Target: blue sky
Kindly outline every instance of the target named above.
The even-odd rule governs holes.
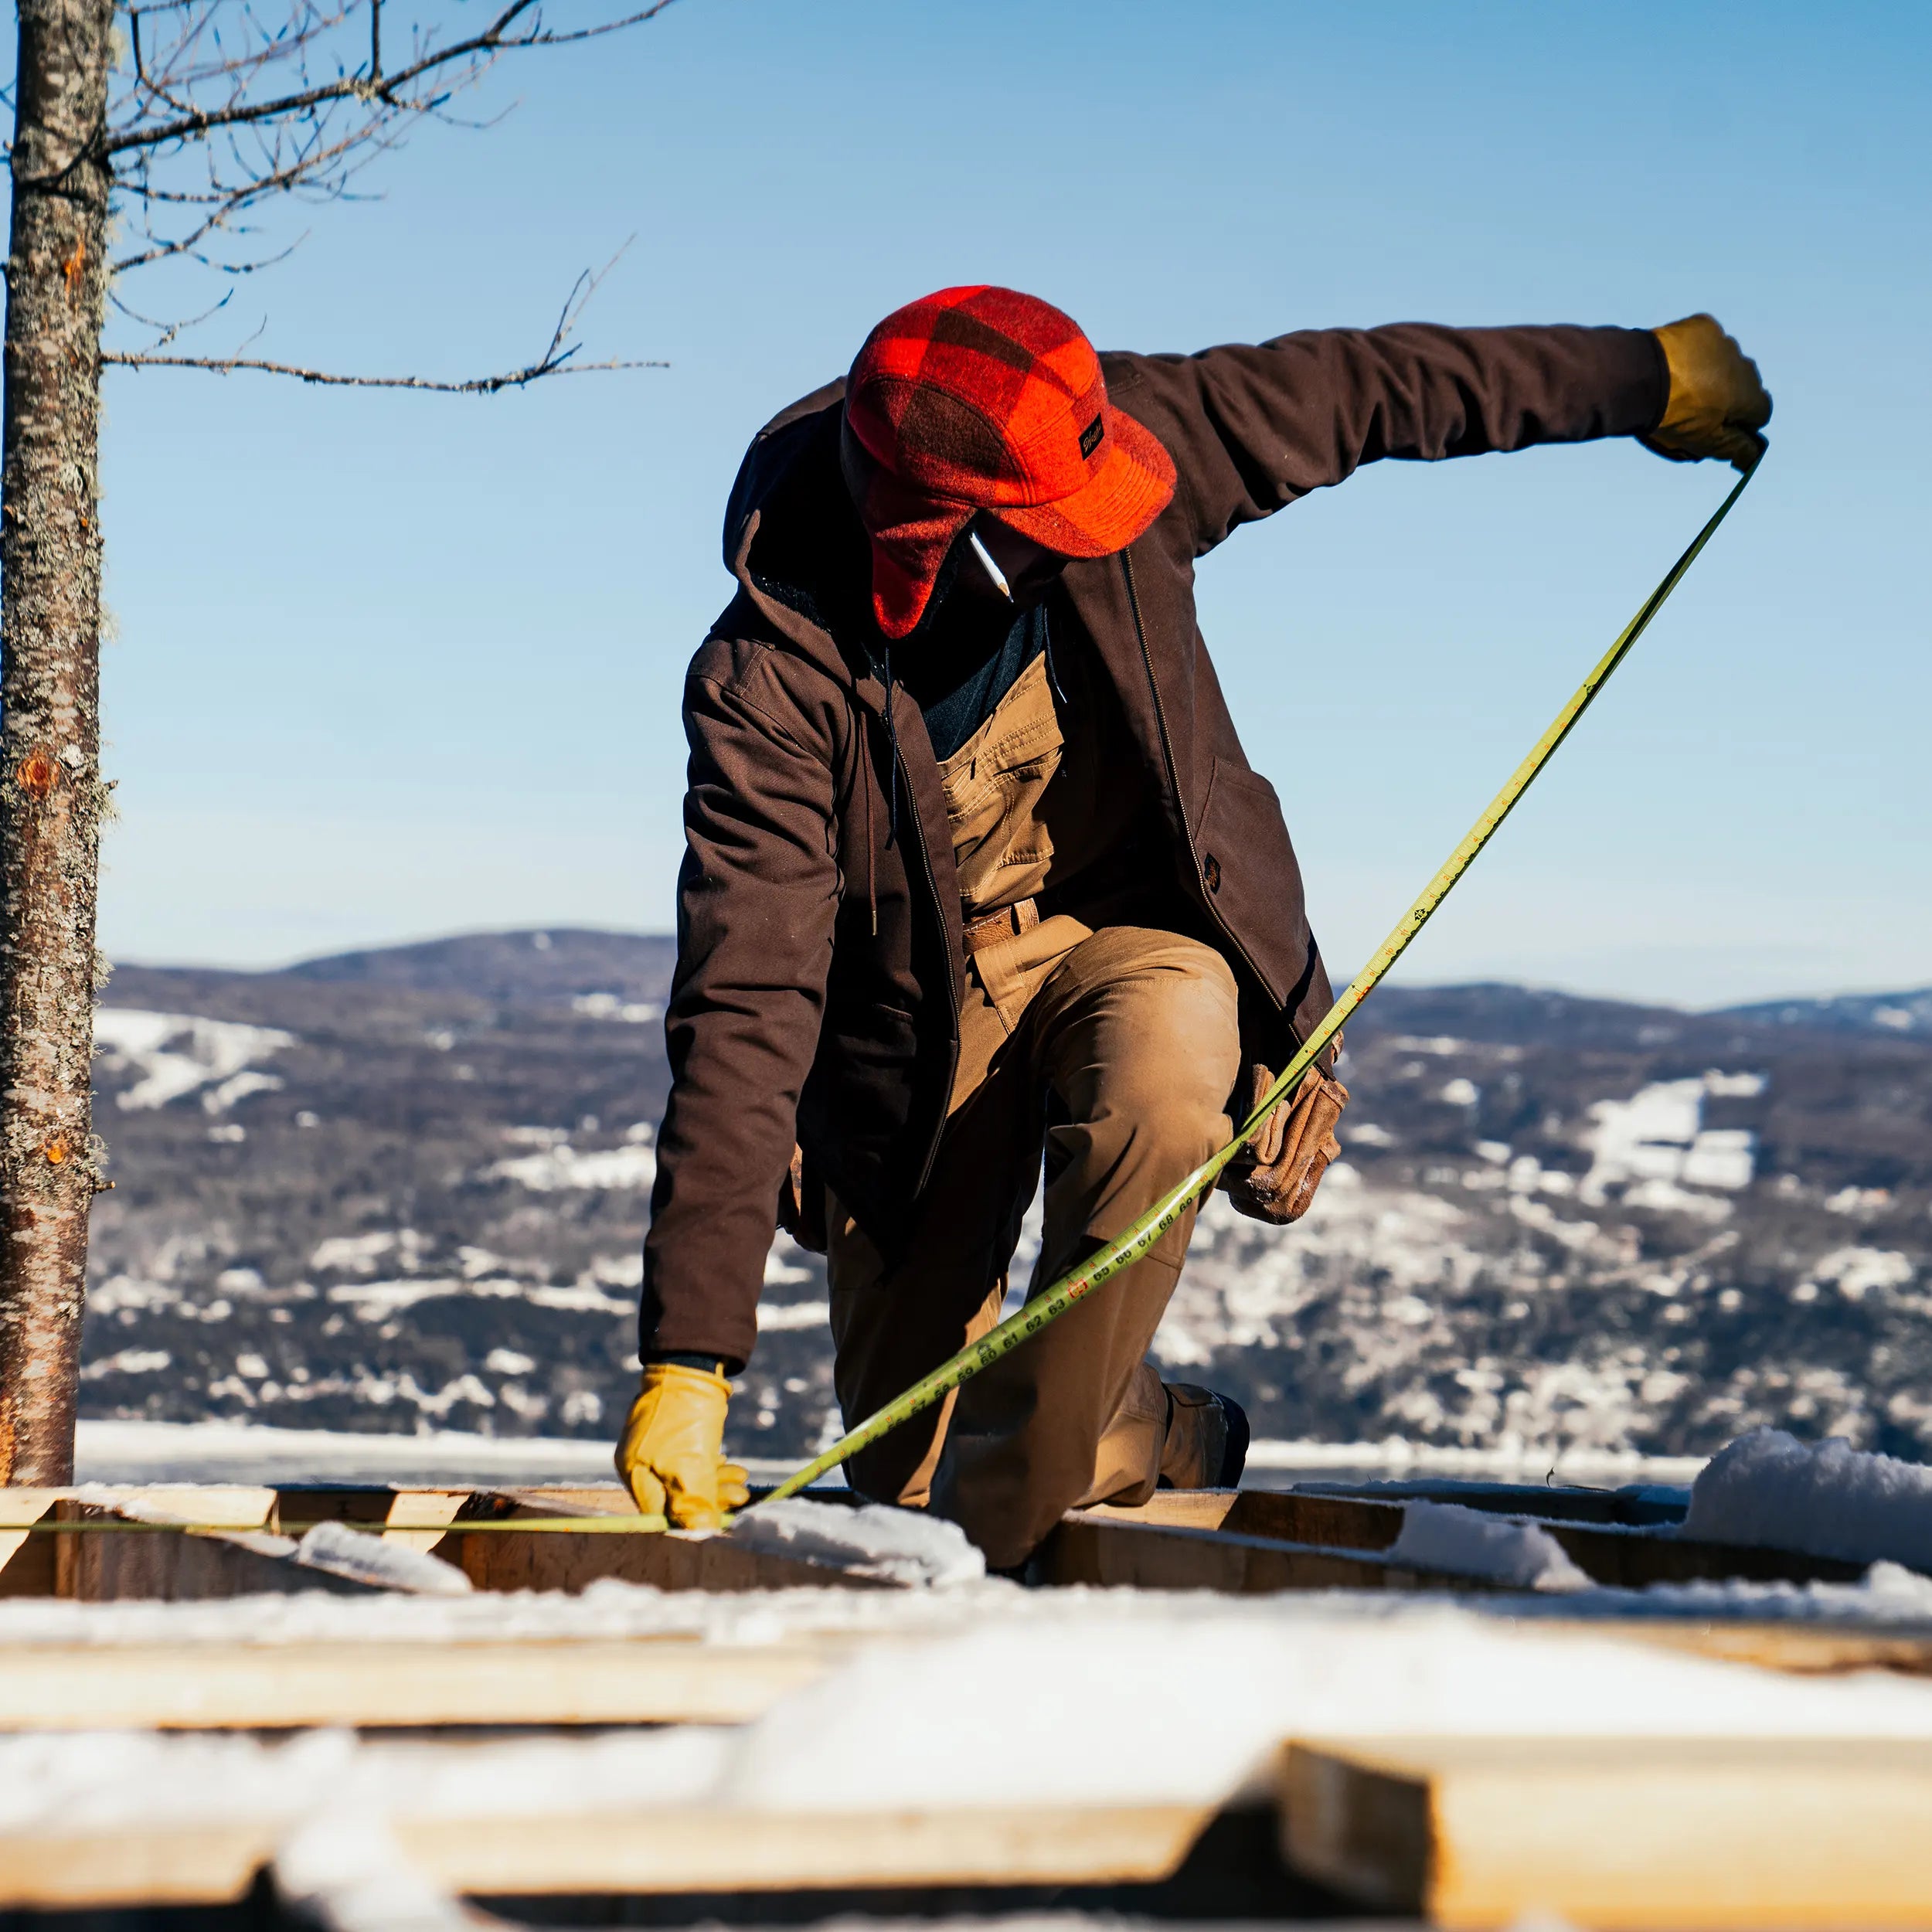
[[[102,899],[103,943],[118,958],[252,964],[468,928],[556,923],[666,928],[679,842],[681,671],[729,589],[718,553],[722,501],[746,440],[768,413],[843,367],[876,317],[931,286],[988,279],[1034,290],[1074,313],[1100,345],[1178,350],[1332,323],[1576,321],[1652,325],[1708,308],[1757,356],[1777,403],[1770,460],[1715,546],[1403,968],[1412,981],[1498,977],[1685,1003],[1932,981],[1926,449],[1932,444],[1932,14],[1908,6],[892,5],[848,0],[683,0],[656,22],[590,51],[526,57],[488,95],[515,111],[486,133],[429,129],[364,180],[383,200],[299,213],[309,237],[291,262],[243,287],[213,349],[267,320],[257,352],[351,369],[473,374],[533,353],[577,272],[637,237],[587,319],[588,353],[664,357],[668,369],[578,379],[492,400],[315,392],[260,378],[110,372],[104,515],[116,638],[105,653],[107,766],[120,787]],[[1729,473],[1610,444],[1432,466],[1383,465],[1239,536],[1202,567],[1202,617],[1253,760],[1282,791],[1325,950],[1340,971],[1364,957],[1721,495]]]

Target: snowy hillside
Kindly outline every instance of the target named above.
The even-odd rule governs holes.
[[[1353,1442],[1395,1435],[1444,1445],[1706,1454],[1760,1420],[1922,1457],[1931,1454],[1932,1043],[1891,1022],[1799,1023],[1791,1012],[1698,1016],[1495,987],[1381,993],[1349,1030],[1344,1158],[1299,1228],[1277,1233],[1211,1202],[1158,1347],[1172,1369],[1240,1393],[1260,1436]],[[631,1386],[638,1257],[666,1078],[659,1019],[671,962],[668,941],[560,932],[451,940],[257,975],[124,968],[100,1015],[97,1117],[117,1186],[97,1204],[83,1403],[90,1416],[184,1420],[211,1413],[300,1428],[602,1436]],[[821,1265],[780,1241],[768,1264],[760,1349],[733,1414],[742,1447],[770,1457],[810,1449],[828,1426],[829,1365]]]

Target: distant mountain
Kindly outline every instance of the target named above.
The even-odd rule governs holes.
[[[1349,1027],[1343,1158],[1302,1224],[1273,1231],[1211,1201],[1155,1352],[1173,1374],[1236,1392],[1261,1436],[1706,1452],[1759,1420],[1926,1458],[1932,1446],[1932,1037],[1886,1020],[1848,1026],[1832,1001],[1702,1015],[1487,985],[1379,992]],[[215,1413],[297,1427],[607,1434],[634,1385],[635,1304],[658,1125],[668,1085],[661,1015],[673,948],[668,938],[556,930],[453,938],[255,974],[125,967],[113,977],[97,1020],[97,1119],[116,1187],[97,1203],[82,1394],[86,1413],[176,1419]],[[733,1442],[750,1454],[793,1454],[820,1443],[833,1418],[823,1264],[779,1240],[767,1264],[759,1349],[733,1406]]]
[[[675,941],[672,937],[570,928],[549,928],[464,935],[418,944],[353,952],[308,961],[287,970],[294,979],[460,994],[492,1001],[543,1002],[607,993],[624,1002],[664,1002],[675,962]]]
[[[1738,1017],[1758,1022],[1841,1032],[1869,1032],[1932,1036],[1932,988],[1893,994],[1852,995],[1767,1002],[1727,1009]]]

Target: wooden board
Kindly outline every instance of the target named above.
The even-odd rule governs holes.
[[[1063,1518],[1029,1566],[1028,1580],[1049,1585],[1089,1585],[1171,1590],[1207,1590],[1237,1594],[1326,1590],[1489,1591],[1495,1586],[1464,1577],[1398,1566],[1370,1553],[1326,1548],[1214,1529],[1162,1526],[1103,1519],[1095,1511]]]
[[[1664,1527],[1682,1522],[1685,1506],[1683,1502],[1636,1487],[1605,1489],[1553,1483],[1514,1483],[1423,1478],[1345,1482],[1307,1481],[1295,1485],[1299,1493],[1343,1495],[1397,1505],[1409,1500],[1425,1500],[1468,1507],[1488,1512],[1632,1527]]]
[[[821,1675],[840,1654],[832,1647],[708,1647],[684,1639],[233,1645],[129,1645],[12,1648],[0,1678],[0,1730],[277,1729],[330,1725],[383,1728],[447,1726],[741,1723],[760,1716],[784,1696]]]
[[[73,1532],[53,1536],[55,1592],[60,1597],[92,1602],[134,1600],[195,1600],[321,1590],[338,1594],[369,1594],[372,1587],[294,1563],[290,1539],[258,1531]],[[121,1516],[138,1521],[167,1521],[167,1512],[144,1502],[111,1509],[67,1500],[56,1506],[65,1520],[105,1519]],[[219,1521],[219,1513],[176,1515],[176,1521]],[[264,1520],[272,1502],[272,1492],[262,1492],[265,1498],[256,1520]]]
[[[1838,1625],[1742,1619],[1731,1621],[1646,1617],[1539,1623],[1538,1628],[1641,1643],[1798,1675],[1821,1675],[1879,1669],[1911,1675],[1932,1675],[1932,1623],[1903,1626]]]
[[[992,1808],[946,1811],[777,1813],[728,1810],[655,1810],[647,1814],[563,1815],[520,1818],[515,1832],[478,1832],[473,1821],[405,1821],[396,1833],[404,1853],[451,1889],[472,1893],[745,1892],[910,1886],[999,1886],[1157,1882],[1175,1872],[1213,1815],[1210,1808],[1176,1806],[1091,1808]]]
[[[1156,1882],[1177,1869],[1213,1814],[1195,1806],[1009,1808],[937,1812],[791,1813],[655,1808],[617,1813],[516,1811],[485,1816],[398,1817],[393,1833],[403,1855],[451,1891],[474,1893],[642,1893],[767,1891],[895,1886],[1029,1885]],[[222,1903],[243,1897],[286,1830],[287,1821],[266,1818],[216,1827],[192,1825],[0,1836],[0,1907]]]
[[[579,1592],[600,1579],[614,1578],[668,1590],[743,1591],[803,1587],[852,1589],[890,1589],[901,1587],[880,1580],[858,1577],[832,1566],[750,1550],[723,1536],[702,1532],[624,1534],[556,1531],[521,1536],[500,1532],[464,1533],[459,1522],[436,1543],[434,1553],[461,1569],[477,1589],[495,1592],[529,1590]]]
[[[1530,1517],[1592,1580],[1608,1587],[1642,1589],[1653,1583],[1710,1580],[1855,1581],[1864,1573],[1864,1565],[1773,1549],[1687,1539],[1660,1529],[1570,1522],[1546,1517]],[[1332,1493],[1298,1491],[1163,1492],[1137,1510],[1100,1508],[1081,1513],[1099,1519],[1223,1531],[1315,1546],[1377,1553],[1389,1547],[1400,1533],[1403,1510],[1399,1503]]]
[[[464,1533],[461,1515],[434,1546],[434,1554],[461,1567],[478,1590],[580,1590],[607,1577],[666,1590],[729,1592],[802,1587],[862,1589],[903,1587],[883,1580],[857,1577],[831,1565],[755,1552],[713,1532],[627,1534],[548,1531],[520,1537],[502,1530]],[[464,1512],[512,1522],[518,1516],[625,1514],[628,1499],[614,1489],[594,1491],[579,1502],[560,1490],[478,1493]]]
[[[1608,1930],[1672,1927],[1692,1932],[1811,1932],[1811,1927],[1932,1927],[1932,1746],[1880,1742],[1461,1740],[1366,1746],[1291,1745],[1282,1777],[1284,1855],[1294,1869],[1377,1912],[1417,1916],[1449,1928],[1506,1926],[1532,1911]]]
[[[1468,1577],[1395,1566],[1373,1552],[1335,1549],[1202,1529],[1136,1522],[1132,1512],[1091,1509],[1063,1519],[1036,1559],[1033,1580],[1049,1585],[1079,1584],[1180,1590],[1209,1590],[1236,1594],[1326,1589],[1430,1590],[1494,1597],[1498,1587]],[[1560,1596],[1525,1624],[1538,1631],[1645,1644],[1795,1674],[1825,1674],[1872,1668],[1932,1675],[1932,1624],[1904,1627],[1814,1624],[1697,1615],[1566,1616]]]
[[[851,1576],[832,1565],[754,1552],[713,1535],[485,1532],[463,1534],[465,1520],[513,1521],[519,1516],[629,1514],[629,1498],[614,1484],[512,1490],[399,1489],[386,1485],[256,1487],[168,1485],[90,1492],[84,1504],[70,1491],[0,1492],[11,1502],[0,1505],[0,1594],[58,1595],[87,1601],[206,1599],[304,1590],[359,1592],[372,1587],[291,1562],[292,1546],[277,1530],[337,1520],[434,1554],[462,1570],[481,1590],[579,1590],[606,1576],[668,1589],[732,1591],[783,1587],[896,1588],[889,1582]],[[28,1533],[27,1526],[49,1516],[233,1525],[236,1534],[112,1532]]]
[[[29,1528],[49,1515],[66,1492],[56,1488],[0,1488],[0,1597],[52,1596],[56,1584],[56,1548],[50,1536],[28,1534]]]

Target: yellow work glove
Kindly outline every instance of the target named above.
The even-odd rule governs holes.
[[[1656,430],[1642,439],[1646,447],[1675,461],[1722,457],[1741,471],[1749,469],[1767,447],[1760,432],[1772,414],[1772,400],[1763,385],[1756,365],[1713,317],[1700,313],[1653,331],[1664,349],[1669,374],[1669,393],[1664,414]]]
[[[723,1373],[672,1362],[647,1366],[614,1455],[615,1465],[643,1515],[664,1515],[674,1529],[715,1529],[722,1526],[724,1512],[743,1508],[749,1499],[746,1471],[722,1459],[722,1440],[730,1388]]]

